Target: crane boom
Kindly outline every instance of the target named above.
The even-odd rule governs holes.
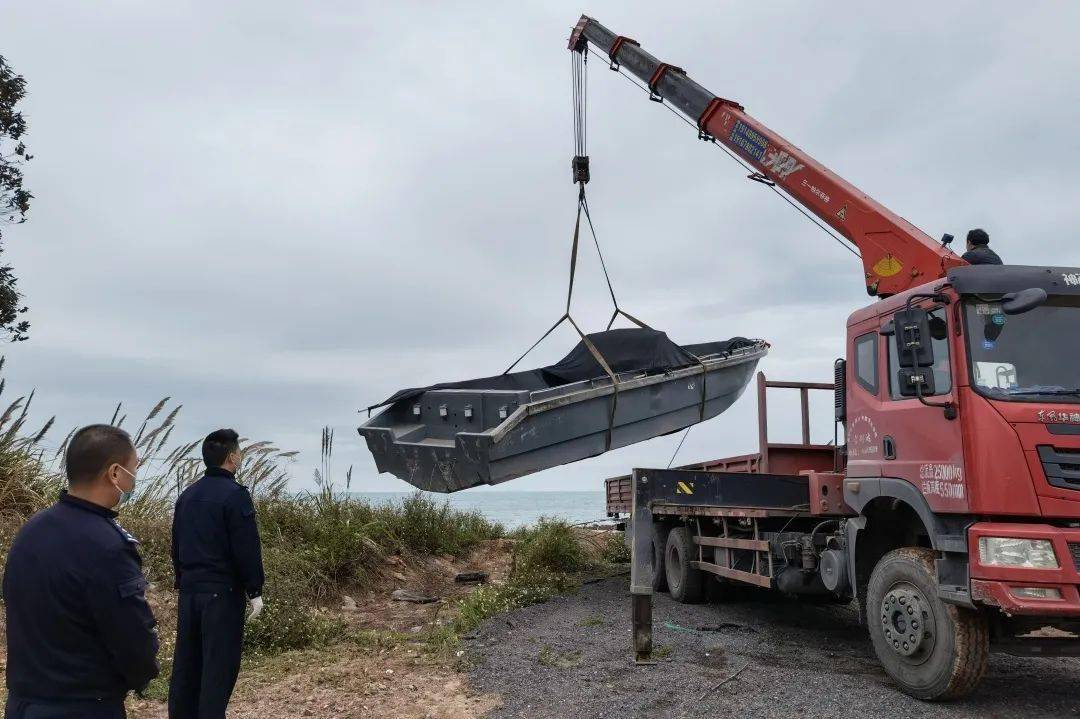
[[[699,135],[728,147],[755,171],[750,178],[776,185],[859,249],[864,267],[866,288],[870,295],[889,296],[941,277],[952,267],[968,264],[952,251],[833,172],[751,116],[736,102],[715,95],[690,78],[681,68],[662,62],[641,48],[636,41],[614,33],[584,14],[570,35],[569,49],[584,53],[589,43],[607,55],[613,69],[623,68],[649,86],[650,99],[667,102],[698,125]]]

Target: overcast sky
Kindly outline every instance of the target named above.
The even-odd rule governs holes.
[[[5,260],[15,265],[33,324],[31,341],[7,348],[8,398],[37,387],[35,419],[58,415],[54,443],[73,425],[108,420],[120,400],[135,417],[167,394],[184,405],[176,436],[195,438],[220,425],[303,452],[293,470],[295,488],[309,488],[323,424],[337,429],[336,474],[355,464],[353,489],[398,490],[408,486],[376,469],[356,431],[360,408],[405,387],[498,373],[561,313],[574,208],[568,33],[582,11],[691,74],[935,237],[983,226],[1007,262],[1080,266],[1080,102],[1077,3],[931,3],[563,2],[156,2],[12,0],[0,12],[0,52],[29,82],[28,187],[35,195],[29,223],[5,230]],[[625,308],[684,344],[741,335],[768,339],[774,348],[761,367],[772,378],[829,381],[848,313],[867,303],[857,260],[630,84],[594,61],[589,80],[590,202],[619,297]],[[506,489],[600,489],[599,479],[639,466],[666,465],[679,437],[668,436],[504,485]],[[751,393],[725,414],[693,430],[678,457],[684,461],[751,452],[757,444]],[[585,252],[575,312],[586,328],[601,329],[610,311],[594,254]],[[798,422],[778,395],[771,429],[779,439],[797,437]],[[570,330],[547,340],[531,366],[557,360],[575,343]],[[831,438],[831,397],[816,403],[815,439]]]

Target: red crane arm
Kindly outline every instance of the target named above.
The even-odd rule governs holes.
[[[584,14],[570,35],[569,46],[572,51],[586,52],[588,42],[608,56],[613,69],[623,68],[649,86],[650,99],[667,102],[697,124],[700,134],[729,148],[756,171],[750,178],[775,184],[859,249],[864,267],[866,288],[870,295],[887,296],[944,276],[949,268],[967,263],[952,251],[839,176],[751,116],[738,103],[715,95],[688,77],[682,69],[660,61],[639,47],[637,41],[615,34]]]

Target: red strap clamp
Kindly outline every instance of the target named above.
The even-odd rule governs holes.
[[[628,37],[620,35],[616,37],[608,54],[610,62],[609,69],[614,71],[618,71],[620,67],[617,58],[618,52],[624,43],[640,47],[640,43]]]
[[[711,141],[715,138],[708,133],[708,124],[721,107],[726,106],[742,111],[744,107],[733,101],[717,96],[711,99],[702,113],[698,120],[699,139],[706,141]]]
[[[663,102],[663,98],[657,90],[657,86],[660,81],[666,72],[675,72],[686,75],[682,68],[662,62],[658,66],[652,75],[648,83],[650,94],[649,99],[656,102]]]

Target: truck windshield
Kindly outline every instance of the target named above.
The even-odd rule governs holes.
[[[1046,401],[1080,403],[1080,296],[1051,296],[1047,303],[1024,314],[1007,316],[1003,313],[999,302],[970,299],[965,302],[968,344],[971,358],[972,384],[975,389],[992,398],[1019,401]]]

